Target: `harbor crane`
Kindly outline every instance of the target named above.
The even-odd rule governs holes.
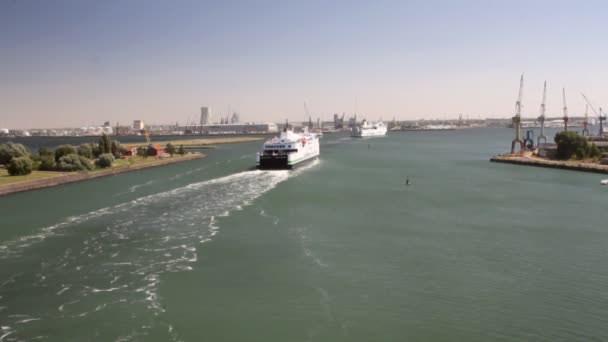
[[[547,141],[547,138],[544,133],[545,123],[546,100],[546,95],[547,85],[546,80],[544,83],[543,96],[541,105],[540,110],[540,116],[538,117],[538,121],[540,124],[540,134],[537,139],[537,145],[540,146],[541,142],[541,140],[544,140],[545,145]]]
[[[569,122],[568,114],[568,110],[566,102],[565,89],[564,87],[563,90],[563,109],[564,115],[563,119],[564,123],[564,131],[567,132],[568,130],[568,120]]]
[[[583,124],[583,129],[581,133],[582,136],[589,136],[588,123],[588,104],[586,104],[585,114]]]
[[[588,105],[594,113],[594,114],[598,116],[599,120],[599,134],[597,135],[602,136],[603,134],[603,123],[606,119],[606,115],[602,115],[602,109],[600,106],[599,113],[595,109],[594,107],[583,92],[581,94],[587,103]]]
[[[512,123],[515,130],[515,138],[512,142],[511,147],[511,154],[515,154],[515,148],[517,142],[520,146],[520,153],[524,151],[525,145],[524,147],[524,142],[521,138],[521,114],[523,93],[524,77],[522,73],[520,80],[520,83],[518,99],[515,105],[515,115],[512,119]]]

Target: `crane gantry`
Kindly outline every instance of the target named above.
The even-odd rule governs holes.
[[[597,135],[602,136],[603,134],[603,123],[606,119],[606,115],[602,115],[602,109],[600,106],[599,110],[599,114],[583,92],[581,94],[591,109],[598,117],[600,125],[599,126],[599,134]]]
[[[523,152],[524,148],[525,148],[523,140],[521,138],[521,114],[523,94],[524,77],[522,73],[520,80],[520,83],[518,99],[515,105],[515,115],[512,119],[513,126],[515,130],[515,138],[512,142],[511,149],[511,154],[515,153],[515,147],[516,143],[520,143],[520,152]]]

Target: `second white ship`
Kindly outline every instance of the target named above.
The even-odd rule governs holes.
[[[370,123],[364,119],[360,125],[352,128],[351,137],[363,137],[382,136],[386,135],[387,131],[386,125],[381,121]]]

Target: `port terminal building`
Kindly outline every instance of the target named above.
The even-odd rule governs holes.
[[[277,133],[279,130],[277,124],[273,123],[230,123],[226,124],[211,124],[202,126],[202,130],[203,134],[258,134]]]

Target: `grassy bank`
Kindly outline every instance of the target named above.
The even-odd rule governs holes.
[[[46,179],[55,177],[59,177],[65,174],[61,172],[49,171],[32,171],[32,173],[28,175],[12,176],[9,175],[6,169],[2,168],[0,171],[0,186],[9,184],[29,181],[34,180]]]
[[[6,194],[56,185],[119,173],[133,171],[150,167],[154,167],[172,163],[197,159],[205,157],[205,154],[195,153],[191,153],[184,155],[175,155],[171,157],[155,159],[154,157],[145,158],[137,156],[127,159],[116,160],[110,168],[98,169],[87,171],[67,172],[45,171],[33,171],[31,174],[22,176],[9,176],[6,169],[0,169],[0,195]]]

